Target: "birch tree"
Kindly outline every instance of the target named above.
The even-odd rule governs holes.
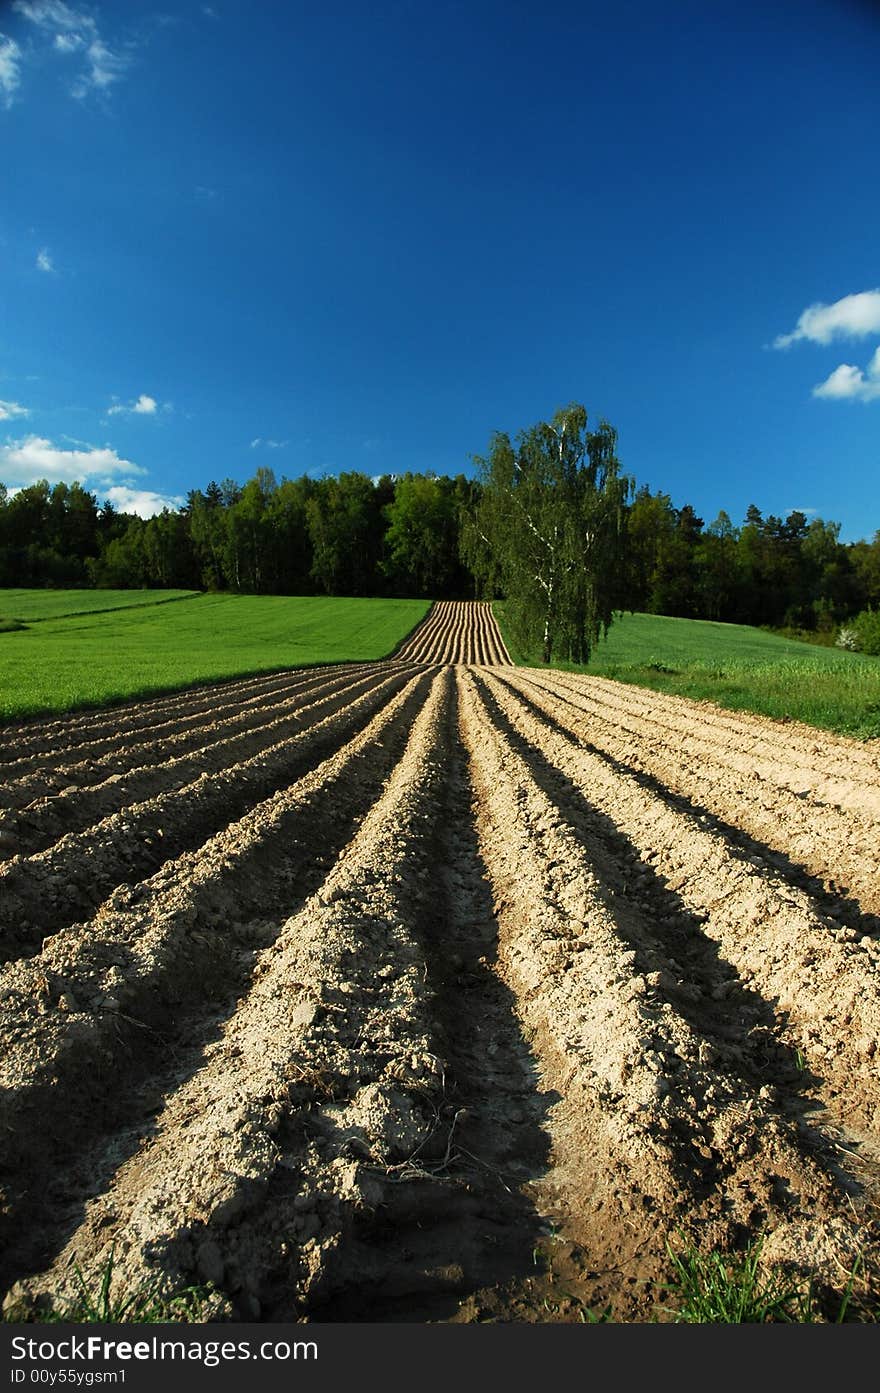
[[[513,641],[526,652],[540,651],[542,662],[549,664],[555,654],[583,664],[612,623],[614,610],[622,607],[624,579],[625,512],[633,481],[621,473],[616,451],[617,432],[603,419],[594,431],[588,430],[586,408],[574,403],[518,435],[514,444],[506,433],[494,434],[487,457],[475,457],[483,489],[464,529],[463,552],[486,596],[503,594]]]

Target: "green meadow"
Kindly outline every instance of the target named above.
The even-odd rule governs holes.
[[[560,661],[554,667],[606,677],[695,699],[707,699],[729,709],[750,711],[783,720],[794,720],[863,739],[880,737],[880,659],[779,637],[749,626],[639,614],[625,614],[616,619],[607,636],[592,654],[588,668]],[[515,651],[505,627],[503,602],[493,606],[513,660],[528,666],[541,666],[534,655]]]
[[[50,618],[31,612],[25,629],[0,633],[0,721],[105,704],[215,680],[297,666],[378,659],[390,655],[427,612],[429,601],[318,597],[291,597],[196,594],[180,599],[181,592],[155,591],[153,604],[143,602],[148,592],[116,592],[141,599],[115,609]],[[9,595],[18,596],[12,614],[26,614],[29,595],[38,611],[41,598],[88,594],[105,600],[115,592],[0,591],[0,614],[10,614]]]
[[[194,596],[199,592],[183,590],[140,589],[130,590],[65,590],[0,588],[0,618],[28,623],[74,615],[164,603]]]

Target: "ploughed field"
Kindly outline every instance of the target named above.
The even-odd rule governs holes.
[[[74,1266],[95,1286],[111,1257],[120,1292],[160,1272],[172,1287],[211,1284],[208,1316],[248,1320],[577,1320],[609,1308],[617,1321],[655,1319],[668,1266],[665,1242],[678,1229],[702,1247],[731,1252],[764,1233],[764,1259],[814,1274],[818,1291],[842,1292],[858,1252],[869,1281],[876,1251],[880,1108],[880,752],[849,740],[591,677],[512,667],[487,605],[439,604],[392,660],[274,673],[61,720],[5,727],[0,754],[0,1110],[0,1281],[14,1301],[75,1290]]]

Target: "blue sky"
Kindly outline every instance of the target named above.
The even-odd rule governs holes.
[[[880,529],[880,14],[867,0],[616,1],[465,0],[298,3],[62,3],[56,0],[0,0],[0,479],[13,489],[40,477],[80,479],[94,492],[145,514],[225,475],[244,481],[262,464],[282,475],[419,470],[467,474],[496,429],[514,433],[575,400],[616,426],[624,469],[710,520],[724,507],[738,524],[750,502],[779,515],[796,508],[840,522],[845,541]]]

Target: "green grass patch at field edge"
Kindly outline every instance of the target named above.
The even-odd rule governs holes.
[[[587,668],[562,661],[551,665],[562,670],[579,671],[698,700],[708,700],[728,709],[749,711],[783,720],[796,720],[824,729],[865,739],[880,737],[880,659],[783,638],[748,626],[638,614],[625,614],[616,619],[606,639],[595,649]],[[527,666],[542,667],[533,655],[517,651],[505,627],[503,602],[493,606],[513,661]]]
[[[161,589],[108,590],[98,589],[41,589],[0,588],[0,615],[28,623],[86,613],[95,613],[123,608],[160,604],[197,597],[201,592],[185,590]]]
[[[288,668],[352,661],[368,661],[390,656],[429,609],[428,600],[217,595],[200,595],[179,604],[160,604],[45,620],[19,632],[4,633],[0,650],[0,722],[97,706],[203,683]]]

